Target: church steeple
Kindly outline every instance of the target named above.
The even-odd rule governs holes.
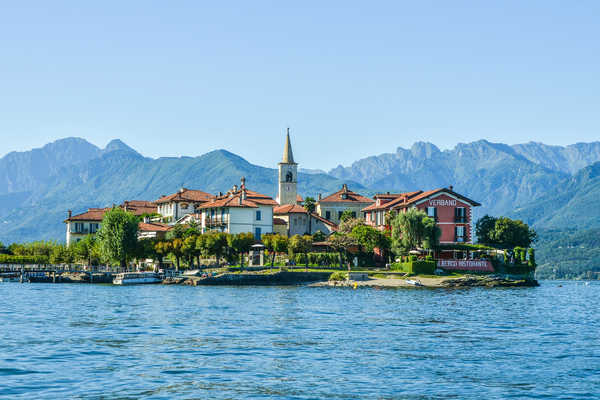
[[[294,160],[293,155],[289,131],[289,128],[287,128],[285,145],[282,160],[279,164],[279,170],[278,195],[277,200],[280,205],[289,204],[297,204],[297,165]]]
[[[286,142],[285,144],[283,156],[282,161],[282,163],[291,164],[295,164],[293,156],[289,132],[289,128],[287,128]]]

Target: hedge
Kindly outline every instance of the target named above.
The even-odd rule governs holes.
[[[421,274],[430,275],[434,274],[436,267],[435,261],[422,261],[424,260],[416,261],[412,260],[407,262],[397,263],[392,264],[391,269],[404,272],[410,274]]]
[[[48,264],[49,260],[48,256],[38,255],[39,256],[20,255],[16,255],[0,254],[0,264]]]

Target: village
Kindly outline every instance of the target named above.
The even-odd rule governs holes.
[[[251,190],[251,185],[243,176],[226,191],[212,194],[196,189],[182,188],[176,192],[153,200],[129,200],[117,206],[91,209],[75,215],[69,210],[66,221],[66,247],[85,245],[81,241],[91,242],[100,230],[107,214],[115,210],[137,217],[137,238],[145,252],[118,256],[121,271],[149,270],[155,272],[168,270],[183,271],[189,276],[200,275],[207,278],[208,267],[221,267],[255,269],[276,266],[290,268],[304,266],[306,272],[320,268],[338,268],[349,272],[376,268],[406,275],[424,275],[462,273],[490,274],[499,271],[505,260],[526,267],[525,276],[533,277],[534,262],[533,249],[508,253],[486,246],[473,244],[473,210],[479,203],[455,191],[453,186],[402,193],[378,193],[370,198],[354,191],[345,183],[334,193],[303,198],[298,192],[298,164],[294,159],[289,129],[286,133],[282,158],[278,165],[278,193],[276,198]],[[396,215],[403,215],[403,227],[393,227]],[[340,274],[331,277],[331,281],[347,280],[352,276]],[[354,281],[366,279],[367,275],[353,274]]]

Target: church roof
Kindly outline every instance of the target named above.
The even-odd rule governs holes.
[[[287,164],[295,164],[294,160],[293,155],[290,138],[289,133],[289,127],[287,130],[286,141],[283,154],[282,163]]]

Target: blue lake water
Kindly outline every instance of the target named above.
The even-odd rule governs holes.
[[[236,398],[359,399],[370,398],[445,399],[486,398],[599,398],[600,390],[600,282],[543,282],[539,288],[446,290],[397,289],[392,290],[291,287],[212,287],[156,286],[119,287],[81,284],[0,284],[0,398],[20,399],[59,398],[107,399]]]

